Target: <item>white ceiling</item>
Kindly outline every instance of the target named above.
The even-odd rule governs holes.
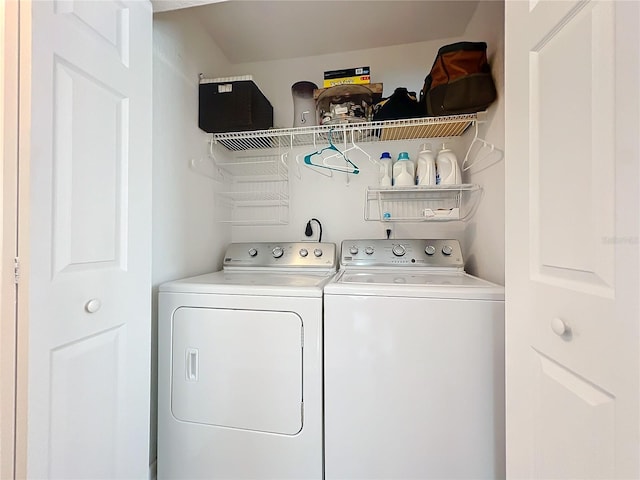
[[[214,41],[232,63],[240,63],[301,57],[419,42],[462,36],[480,0],[371,0],[232,0],[203,5],[213,0],[152,0],[154,11],[158,12],[187,7],[197,20],[202,22]]]

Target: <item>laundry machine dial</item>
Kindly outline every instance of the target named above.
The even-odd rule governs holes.
[[[321,257],[323,253],[323,251],[321,249],[317,248],[314,251],[314,255],[317,257]]]
[[[248,253],[251,257],[255,257],[257,254],[258,253],[256,249],[255,248],[251,248],[248,252]]]
[[[425,247],[425,253],[430,256],[435,254],[436,250],[434,246],[433,245],[429,245]]]
[[[299,255],[302,257],[306,257],[308,254],[308,250],[303,248],[299,251]]]
[[[374,248],[370,246],[369,246],[365,248],[365,253],[368,255],[372,255],[374,252]]]
[[[453,248],[449,245],[444,245],[442,249],[442,253],[447,256],[451,255],[453,251]]]
[[[284,252],[283,248],[278,246],[273,249],[272,252],[274,258],[279,258],[283,256]]]
[[[404,245],[399,244],[392,246],[392,251],[394,255],[399,257],[403,256],[406,252],[406,247],[405,249]]]
[[[352,255],[356,255],[359,251],[359,250],[357,246],[351,246],[349,250],[349,251]]]

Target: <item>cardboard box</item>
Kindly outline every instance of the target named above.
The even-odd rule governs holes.
[[[203,130],[210,133],[232,132],[239,131],[261,130],[273,127],[273,107],[249,76],[212,79],[201,79],[199,87],[199,111],[198,126]]]
[[[349,77],[358,76],[370,76],[370,66],[360,67],[344,69],[328,71],[324,71],[324,80],[332,79]]]
[[[347,77],[332,79],[328,79],[323,81],[323,87],[328,88],[333,86],[353,84],[360,85],[366,85],[370,84],[370,76],[354,76],[352,77]]]
[[[358,84],[365,85],[370,83],[370,67],[366,66],[367,67],[359,67],[346,69],[327,71],[324,72],[324,80],[323,87],[327,88],[332,86],[348,84]]]

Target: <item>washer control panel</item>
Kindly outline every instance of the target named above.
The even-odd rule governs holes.
[[[459,241],[454,239],[406,239],[400,240],[367,239],[363,240],[346,240],[342,242],[340,262],[341,266],[378,267],[404,266],[409,267],[415,266],[424,267],[464,269],[464,262]]]
[[[229,245],[224,255],[223,267],[236,267],[259,268],[267,267],[282,268],[336,268],[337,264],[336,251],[336,245],[332,243],[320,242],[282,242],[278,243],[264,242],[254,243],[234,243]]]

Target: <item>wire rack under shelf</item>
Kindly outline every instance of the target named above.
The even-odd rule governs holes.
[[[219,174],[220,185],[216,192],[216,200],[217,220],[223,223],[231,223],[235,225],[265,225],[288,224],[289,204],[288,169],[285,155],[243,155],[234,157],[229,161],[218,161],[214,155],[212,158]]]
[[[465,220],[473,215],[477,207],[482,191],[480,186],[472,184],[461,184],[459,185],[419,186],[399,187],[368,187],[366,191],[364,219],[368,221],[397,222],[418,222],[433,221],[437,222]]]
[[[287,180],[288,176],[288,167],[286,162],[278,155],[268,155],[264,156],[255,156],[235,157],[234,161],[217,163],[216,165],[223,175],[236,182],[279,181]]]
[[[224,191],[217,193],[218,197],[229,203],[232,202],[234,206],[247,206],[251,207],[260,206],[266,206],[288,204],[289,198],[288,193],[275,191],[271,192],[263,191]]]
[[[216,208],[218,221],[222,223],[230,223],[236,225],[283,225],[288,223],[289,211],[289,199],[288,194],[275,192],[241,192],[231,191],[229,192],[221,192],[217,195]]]
[[[224,147],[230,151],[239,151],[259,149],[288,148],[326,142],[330,133],[334,143],[343,142],[348,134],[347,139],[360,143],[428,138],[442,138],[460,136],[471,124],[484,121],[486,112],[450,116],[434,117],[329,125],[238,132],[218,133],[213,134],[213,142]]]

